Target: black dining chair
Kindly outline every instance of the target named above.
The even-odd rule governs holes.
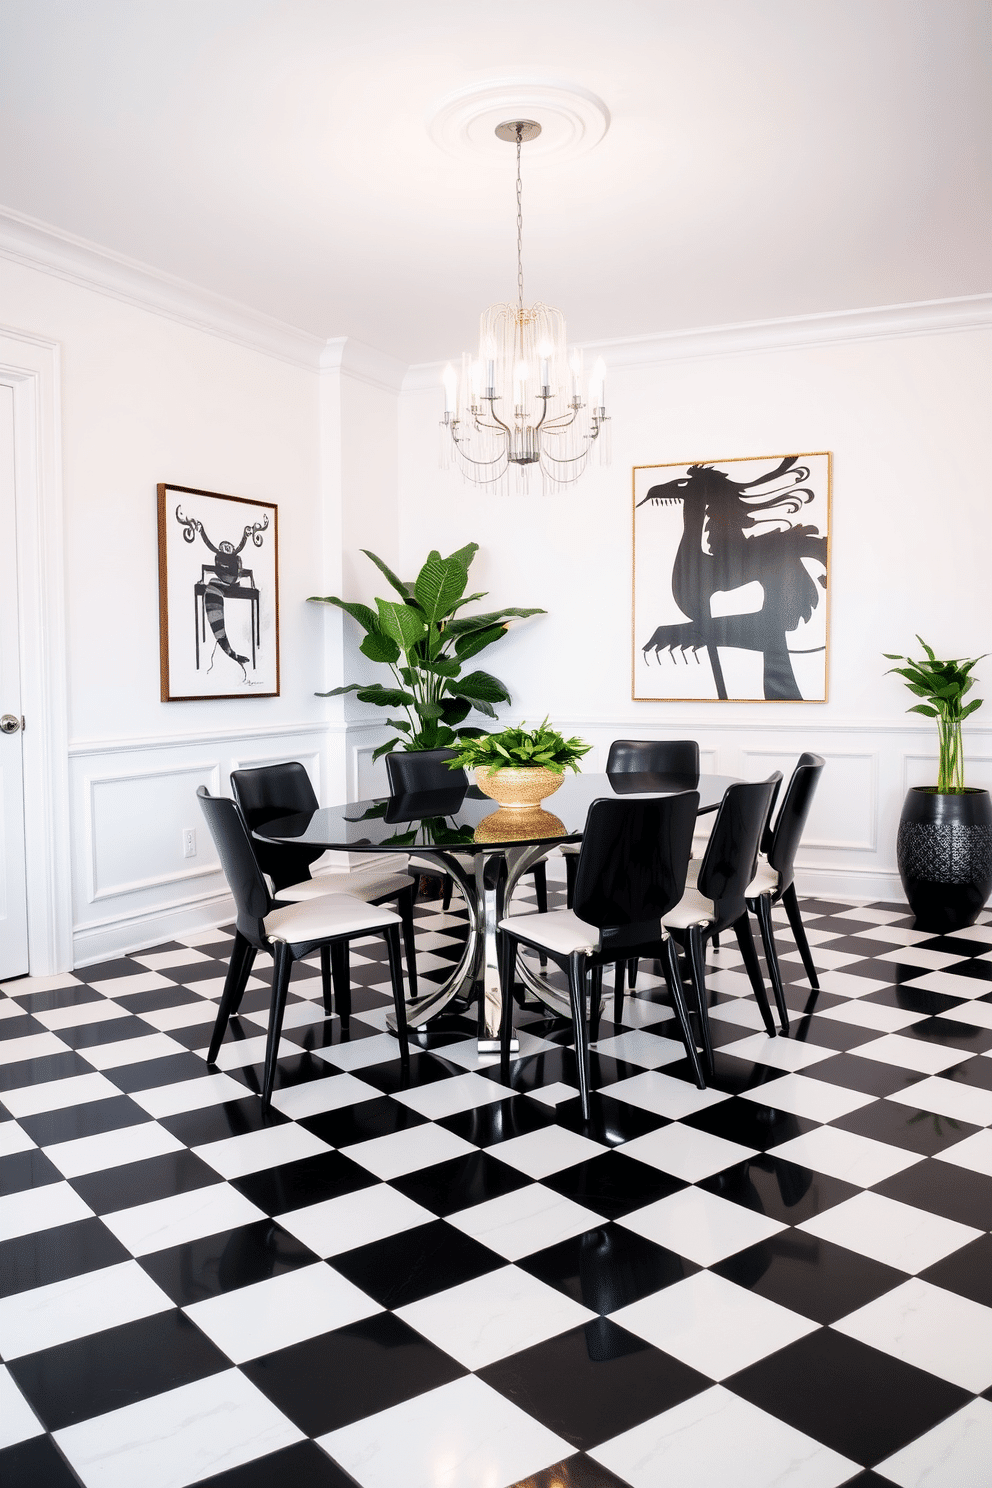
[[[212,797],[203,785],[196,792],[236,906],[236,933],[225,983],[207,1054],[207,1065],[215,1065],[230,1017],[237,1013],[258,950],[270,951],[274,964],[262,1092],[263,1108],[270,1105],[291,968],[297,960],[329,945],[333,970],[341,949],[352,939],[382,933],[387,947],[401,1060],[408,1067],[409,1052],[399,938],[400,916],[383,906],[375,906],[348,894],[329,893],[279,907],[270,892],[241,809],[232,798]],[[334,975],[334,1000],[343,1028],[350,1017],[350,986],[346,976]],[[331,1013],[331,987],[325,975],[323,986],[325,1012]]]
[[[754,783],[734,783],[724,793],[705,853],[697,870],[690,873],[683,897],[663,918],[664,927],[686,952],[693,984],[708,1072],[713,1073],[713,1054],[705,979],[705,944],[723,930],[733,928],[768,1036],[776,1032],[752,935],[745,895],[754,876],[763,833],[782,778],[777,771],[768,780]]]
[[[766,961],[783,1033],[788,1033],[790,1026],[773,930],[772,909],[777,902],[783,902],[811,989],[819,991],[819,982],[801,917],[794,881],[795,858],[824,765],[823,757],[803,752],[798,761],[788,785],[775,824],[766,828],[756,870],[746,892],[746,903],[758,921]]]
[[[660,957],[668,990],[690,1062],[700,1089],[706,1085],[693,1036],[673,942],[663,929],[663,919],[682,898],[699,798],[695,791],[644,799],[597,799],[589,807],[579,856],[574,909],[507,917],[498,924],[502,1002],[501,1067],[504,1080],[508,1079],[513,1015],[513,972],[519,943],[545,953],[568,977],[582,1113],[587,1120],[590,1113],[589,1041],[598,1035],[603,966],[619,962],[634,953]],[[586,974],[591,973],[591,1017],[587,1029]]]
[[[391,796],[452,791],[460,786],[464,793],[470,783],[464,769],[451,770],[447,762],[457,757],[458,750],[446,748],[427,751],[393,751],[385,756]],[[541,861],[532,867],[538,912],[547,912],[547,884],[545,863]],[[452,878],[442,873],[443,883],[442,910],[448,910],[452,895]],[[440,871],[435,863],[413,857],[412,862],[428,873],[437,875]],[[460,857],[467,872],[474,875],[476,857],[467,854]]]
[[[417,979],[414,920],[415,879],[391,865],[387,869],[374,862],[367,867],[345,869],[331,868],[313,873],[311,865],[323,855],[324,848],[291,844],[270,843],[255,839],[253,846],[261,869],[272,879],[275,897],[279,903],[300,901],[324,893],[348,893],[374,905],[396,901],[396,909],[401,921],[411,1002],[417,1000]],[[280,818],[315,811],[320,807],[309,776],[303,764],[295,761],[231,771],[231,786],[251,833]],[[344,974],[351,976],[346,944],[343,950]],[[328,946],[321,951],[322,959],[329,956]]]
[[[698,743],[690,740],[642,740],[618,739],[611,743],[607,758],[606,773],[612,775],[643,773],[684,775],[698,778],[700,757]],[[566,876],[566,906],[572,907],[580,843],[570,843],[561,845],[560,851],[565,860]],[[636,965],[631,965],[630,972],[636,977]]]

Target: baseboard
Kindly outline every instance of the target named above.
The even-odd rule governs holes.
[[[882,901],[888,903],[907,903],[898,874],[880,872],[876,870],[803,868],[796,871],[796,886],[798,894],[862,902]]]
[[[73,933],[73,967],[82,967],[115,957],[144,950],[191,932],[213,927],[231,921],[235,913],[233,899],[228,893],[219,893],[182,904],[178,904],[121,919],[78,927]]]

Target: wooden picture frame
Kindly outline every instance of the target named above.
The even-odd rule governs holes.
[[[633,467],[632,699],[644,701],[828,701],[828,682],[831,453],[817,452]]]
[[[276,504],[163,483],[157,485],[158,525],[161,701],[177,702],[279,696],[278,524]]]

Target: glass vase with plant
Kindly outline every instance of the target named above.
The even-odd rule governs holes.
[[[927,703],[919,703],[906,710],[937,719],[939,752],[937,794],[959,794],[965,792],[963,748],[961,727],[964,720],[981,706],[983,700],[975,699],[965,705],[964,698],[974,685],[972,670],[983,657],[940,661],[930,647],[917,636],[927,658],[919,661],[891,653],[882,653],[888,659],[906,662],[905,666],[889,669],[890,673],[902,676],[913,695],[927,699]]]

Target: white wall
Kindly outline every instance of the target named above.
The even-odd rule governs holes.
[[[544,498],[536,481],[530,495],[491,499],[437,466],[437,423],[442,407],[436,371],[414,368],[400,403],[400,553],[404,570],[412,573],[432,545],[447,552],[472,539],[481,544],[472,579],[498,603],[545,606],[549,613],[512,633],[479,660],[507,683],[514,698],[507,717],[551,720],[596,744],[587,767],[601,769],[609,739],[621,735],[698,737],[709,769],[755,777],[780,767],[786,773],[804,748],[825,754],[828,765],[803,847],[801,884],[808,890],[866,896],[898,894],[893,841],[906,786],[934,778],[935,741],[931,727],[904,714],[911,699],[896,678],[886,677],[882,651],[907,652],[919,631],[939,652],[970,656],[992,648],[988,584],[992,514],[987,475],[992,385],[992,329],[873,338],[864,325],[854,338],[834,344],[705,355],[705,338],[680,338],[677,358],[662,344],[652,365],[643,346],[605,350],[613,425],[613,467],[593,467],[569,493]],[[630,697],[631,466],[821,450],[834,452],[829,697],[827,703],[634,703]],[[992,701],[967,732],[968,782],[992,787]],[[992,689],[992,661],[978,672]]]
[[[228,898],[194,794],[197,784],[227,790],[227,772],[237,763],[301,756],[325,789],[343,788],[343,741],[326,727],[326,705],[313,695],[325,678],[322,616],[305,598],[323,589],[329,547],[340,549],[340,532],[324,520],[319,479],[320,440],[317,373],[36,269],[3,260],[0,276],[0,325],[25,330],[60,344],[68,668],[74,956],[76,964],[156,941],[227,912]],[[272,501],[279,506],[281,697],[273,699],[162,704],[159,698],[156,484],[161,481]],[[180,832],[188,824],[197,827],[198,856],[183,859]]]

